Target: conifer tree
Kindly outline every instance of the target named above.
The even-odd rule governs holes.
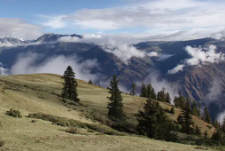
[[[123,111],[123,102],[122,104],[123,99],[121,95],[121,91],[119,89],[118,83],[119,81],[116,76],[115,74],[110,82],[110,86],[109,93],[112,95],[108,98],[110,102],[109,101],[108,106],[107,108],[109,109],[108,114],[109,117],[112,118],[118,119],[121,120],[125,120],[126,118],[126,117]]]
[[[154,88],[152,86],[151,98],[155,100],[157,99],[157,98]]]
[[[165,98],[165,102],[170,103],[171,103],[171,99],[169,93],[166,93]]]
[[[218,131],[220,128],[220,124],[217,120],[213,120],[213,125]]]
[[[135,96],[136,92],[135,93],[136,88],[136,84],[134,83],[132,83],[132,89],[130,94],[131,96]]]
[[[175,110],[173,105],[170,112],[173,114],[175,113]]]
[[[165,102],[166,98],[166,94],[165,90],[167,90],[163,87],[161,91],[158,92],[157,96],[157,100],[160,101]]]
[[[212,124],[211,117],[209,112],[207,108],[208,107],[205,107],[204,112],[204,118],[205,122],[210,123],[208,124]]]
[[[62,77],[64,80],[62,92],[61,94],[63,98],[72,100],[78,103],[80,101],[78,97],[77,91],[77,87],[78,85],[76,80],[75,79],[75,73],[73,71],[72,67],[70,66],[69,65],[64,73],[63,77]]]
[[[147,87],[147,92],[146,96],[147,98],[151,98],[152,96],[151,97],[152,93],[151,95],[152,91],[152,87],[151,84],[148,84]]]
[[[179,97],[175,97],[174,101],[175,107],[183,109],[185,109],[186,105],[185,97],[181,95],[181,92],[179,92]]]
[[[200,128],[196,125],[195,130],[195,135],[200,136],[201,136],[201,132]]]
[[[143,82],[142,85],[141,90],[140,97],[147,97],[147,89],[145,84]]]
[[[139,111],[138,117],[138,121],[137,132],[138,130],[139,134],[144,135],[151,138],[162,139],[168,140],[169,139],[171,140],[176,139],[176,133],[172,133],[172,130],[174,130],[174,128],[170,121],[166,120],[168,119],[166,115],[163,111],[163,110],[159,105],[158,101],[157,101],[150,98],[149,99],[148,98],[144,107],[144,111]]]
[[[198,116],[199,113],[197,105],[195,99],[192,103],[192,108],[191,106],[192,112],[191,110],[192,114],[193,115]]]
[[[91,84],[93,84],[91,78],[88,83]]]
[[[197,116],[200,117],[201,117],[201,103],[199,101],[198,106],[198,112]]]
[[[223,119],[223,122],[220,129],[221,129],[221,131],[225,133],[225,116]]]
[[[215,141],[216,141],[220,142],[222,139],[221,131],[219,130],[218,130],[214,132],[212,136],[212,140]]]
[[[188,134],[189,134],[193,133],[193,129],[192,127],[194,123],[193,122],[191,114],[190,101],[188,97],[186,100],[186,106],[184,110],[181,111],[183,112],[179,115],[178,120],[179,123],[182,127],[182,131]]]
[[[204,139],[207,139],[208,136],[208,132],[206,130],[204,134]]]

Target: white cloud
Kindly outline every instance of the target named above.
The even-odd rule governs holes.
[[[36,61],[42,57],[41,55],[34,53],[27,53],[25,54],[21,54],[18,58],[16,62],[12,67],[10,70],[10,74],[22,74],[41,73],[52,73],[62,75],[67,67],[67,66],[71,65],[73,69],[76,74],[76,78],[81,79],[87,81],[90,79],[93,81],[97,80],[101,75],[97,74],[93,74],[89,72],[94,67],[98,67],[98,64],[96,60],[87,60],[81,63],[76,62],[77,58],[75,57],[69,57],[61,56],[53,57],[49,59],[45,62],[37,66],[35,64]]]
[[[180,71],[184,71],[183,70],[185,66],[186,65],[180,64],[178,65],[174,68],[173,69],[168,71],[169,74],[174,74]]]
[[[215,30],[223,28],[224,30],[225,21],[220,19],[225,17],[225,2],[216,0],[203,1],[193,0],[179,0],[174,3],[174,0],[154,0],[150,1],[146,0],[140,0],[133,3],[129,1],[124,5],[116,7],[100,9],[84,9],[78,10],[73,14],[63,15],[63,17],[53,17],[48,20],[51,22],[57,18],[57,23],[63,23],[67,22],[69,26],[74,26],[79,28],[109,31],[118,29],[122,29],[129,32],[129,29],[136,28],[146,30],[141,32],[144,33],[148,32],[148,35],[156,35],[161,32],[176,31],[182,32],[183,31],[187,31],[179,34],[189,38],[199,38],[202,36],[212,36],[213,32],[217,34],[213,36],[220,36],[225,34],[223,32],[218,34]]]
[[[41,35],[42,35],[41,27],[36,25],[30,24],[27,23],[20,19],[14,18],[0,18],[0,38],[7,37],[15,37],[25,39],[34,39]]]
[[[187,66],[206,65],[204,64],[217,63],[224,62],[225,60],[225,54],[221,52],[216,52],[216,46],[212,45],[211,44],[208,48],[204,48],[200,47],[196,48],[196,47],[187,46],[185,49],[187,52],[191,57],[191,58],[185,60],[184,63],[185,64],[180,64],[176,66],[176,67],[171,70],[168,71],[169,74],[174,74],[180,71],[184,71],[182,70]]]
[[[63,21],[64,16],[65,17],[67,16],[64,15],[60,16],[52,17],[48,17],[46,18],[51,18],[46,22],[42,24],[45,26],[47,26],[52,28],[55,29],[66,27],[66,23],[67,22]]]

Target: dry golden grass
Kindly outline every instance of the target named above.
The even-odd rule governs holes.
[[[148,151],[180,151],[205,150],[203,149],[198,149],[194,146],[192,146],[153,140],[145,138],[129,136],[117,136],[97,135],[94,132],[82,130],[83,131],[82,135],[76,134],[70,134],[65,132],[67,128],[56,126],[47,121],[37,120],[34,122],[30,122],[34,119],[24,117],[30,113],[35,113],[40,112],[57,116],[70,118],[71,119],[78,120],[85,123],[96,123],[91,120],[86,118],[82,112],[72,109],[68,106],[66,106],[56,94],[60,94],[62,86],[62,80],[60,76],[52,74],[35,74],[32,75],[0,76],[0,122],[2,123],[2,127],[0,127],[0,133],[1,139],[5,141],[5,145],[0,148],[3,151],[7,150],[18,151],[26,150],[31,151],[48,151],[46,150],[58,151],[67,150],[65,151],[79,150],[83,150],[87,151],[94,150],[102,151],[106,150],[127,151],[133,150]],[[78,93],[82,103],[103,112],[107,112],[106,108],[108,100],[107,99],[108,93],[107,89],[102,88],[98,86],[91,85],[84,81],[78,79]],[[141,110],[146,99],[138,97],[132,97],[123,93],[125,109],[125,111],[130,117],[137,113],[140,108]],[[18,109],[25,116],[20,119],[5,115],[5,112],[11,108]],[[195,122],[201,129],[203,133],[206,129],[211,134],[214,132],[208,128],[206,123],[196,117],[193,118]],[[170,118],[175,120],[181,111],[177,109],[175,115],[169,114]],[[160,103],[161,106],[170,110],[171,106],[165,103]]]

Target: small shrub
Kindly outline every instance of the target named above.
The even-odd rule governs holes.
[[[71,127],[67,129],[66,132],[73,134],[78,134],[79,131],[77,127]]]
[[[206,126],[210,129],[212,129],[212,126],[208,125]]]
[[[36,123],[38,121],[36,120],[32,120],[31,123]]]
[[[20,111],[12,109],[9,109],[11,110],[6,112],[7,115],[19,118],[22,118],[22,115]]]
[[[1,147],[6,143],[4,141],[0,140],[0,147]]]

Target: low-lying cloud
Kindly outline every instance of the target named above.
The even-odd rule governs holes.
[[[91,69],[95,67],[98,67],[98,64],[96,60],[87,60],[81,63],[79,63],[75,60],[79,60],[74,56],[68,57],[63,56],[63,55],[50,58],[42,63],[36,66],[36,62],[43,57],[42,55],[34,53],[24,53],[26,54],[21,54],[18,58],[16,62],[11,68],[9,73],[14,75],[15,74],[23,74],[42,73],[50,73],[62,75],[67,67],[68,66],[70,65],[73,69],[76,74],[76,78],[81,79],[87,81],[91,78],[93,82],[97,80],[101,75],[97,74],[93,74],[91,73]]]
[[[118,58],[126,63],[133,57],[138,57],[142,58],[146,56],[153,57],[159,56],[158,55],[158,53],[156,52],[147,53],[144,51],[139,50],[132,45],[131,43],[136,42],[138,41],[136,39],[132,39],[119,37],[111,37],[96,35],[84,35],[82,39],[76,37],[72,37],[68,36],[69,37],[64,37],[60,38],[59,42],[74,42],[91,43],[99,46],[105,51],[109,53],[111,53],[118,57]]]
[[[190,66],[195,66],[208,64],[213,63],[219,63],[224,61],[225,59],[225,54],[221,52],[216,52],[217,47],[213,45],[211,45],[207,48],[199,47],[195,47],[187,46],[185,49],[187,53],[192,57],[190,58],[185,60],[183,64],[180,64],[178,65],[174,68],[168,71],[169,74],[175,74],[179,72],[184,70],[185,67]]]

